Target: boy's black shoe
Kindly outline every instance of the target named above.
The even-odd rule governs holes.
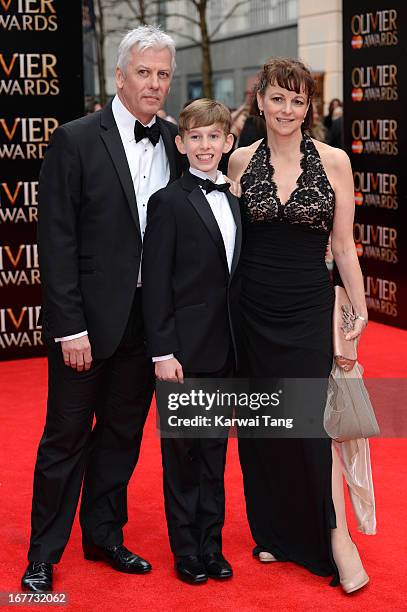
[[[175,567],[178,578],[190,584],[198,584],[205,583],[208,578],[204,565],[198,556],[188,555],[188,556],[175,557]]]
[[[203,556],[203,562],[207,573],[209,577],[222,580],[225,579],[233,577],[233,571],[231,566],[227,560],[224,557],[221,552],[216,552],[218,553],[213,553]]]

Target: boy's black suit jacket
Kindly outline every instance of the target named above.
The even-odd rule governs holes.
[[[136,199],[132,178],[119,132],[109,103],[101,111],[61,126],[54,133],[42,165],[39,188],[39,212],[38,235],[43,300],[42,319],[44,339],[53,344],[55,337],[62,337],[88,330],[93,357],[106,358],[113,354],[122,338],[135,295],[142,250],[142,240]],[[175,146],[176,126],[157,117],[169,163],[171,182],[181,175],[182,159]]]
[[[147,351],[150,356],[159,356],[174,353],[186,372],[215,372],[224,366],[230,349],[231,337],[236,353],[235,324],[237,315],[238,279],[236,272],[241,247],[242,231],[238,199],[227,191],[227,197],[236,225],[236,237],[232,267],[229,273],[222,235],[208,202],[194,176],[188,172],[179,179],[153,195],[148,202],[147,227],[144,239],[142,271],[144,316],[147,341]]]

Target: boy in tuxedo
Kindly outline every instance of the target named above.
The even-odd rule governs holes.
[[[214,100],[200,99],[189,104],[181,113],[176,144],[180,153],[187,155],[190,168],[181,178],[153,195],[149,201],[143,255],[143,303],[148,353],[155,363],[155,373],[158,380],[182,382],[184,377],[224,378],[233,375],[235,368],[235,343],[232,321],[237,294],[237,281],[235,273],[241,245],[241,225],[238,199],[229,192],[229,187],[218,167],[222,154],[230,151],[234,139],[230,132],[231,114],[224,105]],[[232,577],[232,568],[222,554],[221,533],[224,521],[224,474],[227,439],[161,438],[164,479],[165,508],[171,547],[175,557],[175,569],[180,579],[192,584],[204,583],[209,578],[224,579]]]

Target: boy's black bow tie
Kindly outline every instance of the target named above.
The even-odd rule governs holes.
[[[199,181],[199,183],[204,190],[205,190],[206,194],[211,193],[211,192],[216,190],[222,192],[226,192],[228,191],[230,187],[230,183],[227,183],[217,184],[212,181],[208,179],[204,179],[206,180]]]
[[[148,138],[154,146],[158,143],[160,136],[160,128],[157,122],[156,122],[150,127],[142,125],[137,119],[134,128],[134,134],[136,143],[144,138]]]

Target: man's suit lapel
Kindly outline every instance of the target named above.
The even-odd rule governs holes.
[[[239,204],[239,200],[228,191],[226,193],[233,216],[236,226],[235,245],[233,257],[231,267],[230,278],[231,280],[236,269],[239,259],[241,250],[242,238],[242,229],[240,208]]]
[[[188,193],[187,197],[202,220],[219,251],[222,261],[228,270],[228,267],[226,253],[222,236],[218,225],[208,202],[201,189],[197,184],[193,177],[187,172],[181,179],[181,183],[183,187]]]
[[[156,120],[159,126],[165,149],[169,163],[170,175],[169,183],[170,182],[174,181],[179,175],[177,164],[175,138],[172,134],[166,123],[157,116]]]
[[[117,172],[128,202],[131,212],[141,238],[141,233],[136,198],[132,179],[123,145],[116,123],[115,123],[110,103],[101,110],[101,137],[111,157]]]

